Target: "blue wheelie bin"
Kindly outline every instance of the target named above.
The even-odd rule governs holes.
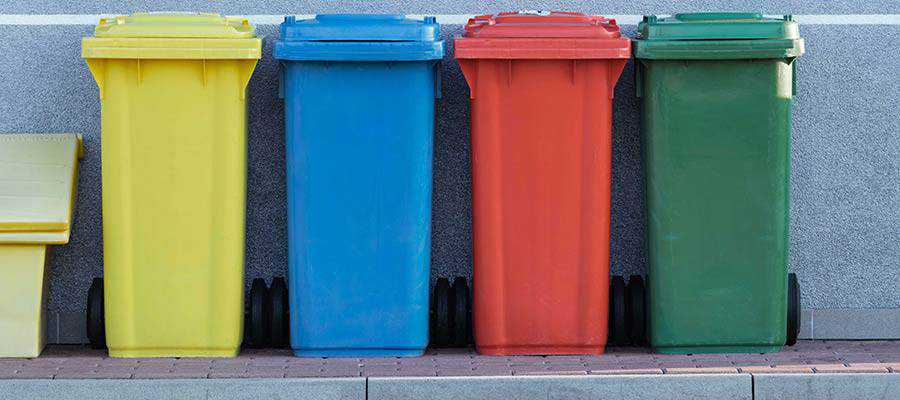
[[[439,96],[439,62],[444,53],[438,25],[433,17],[416,20],[400,15],[369,15],[333,14],[302,20],[287,16],[280,28],[280,40],[275,43],[274,56],[282,62],[282,92],[285,108],[288,204],[290,344],[297,356],[421,356],[428,343],[432,152],[435,98]]]

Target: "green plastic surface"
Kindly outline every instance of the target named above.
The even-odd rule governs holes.
[[[662,18],[655,16],[645,16],[643,21],[638,25],[638,37],[635,43],[634,51],[637,58],[661,59],[728,59],[793,58],[803,54],[804,44],[800,37],[797,23],[789,16],[780,19],[764,17],[757,13],[688,13]]]
[[[642,85],[647,181],[650,337],[653,348],[664,353],[760,352],[777,351],[786,341],[786,327],[791,117],[793,74],[790,59],[762,59],[758,60],[639,60]]]

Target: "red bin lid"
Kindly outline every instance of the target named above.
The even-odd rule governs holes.
[[[465,37],[492,38],[620,38],[620,29],[615,21],[604,17],[571,12],[545,11],[520,11],[518,12],[506,12],[493,15],[482,15],[471,18],[465,28]]]
[[[455,41],[455,58],[544,59],[589,59],[630,58],[630,40],[621,37],[620,29],[615,20],[604,17],[571,12],[545,11],[521,11],[477,16],[469,20],[462,37],[457,37]]]

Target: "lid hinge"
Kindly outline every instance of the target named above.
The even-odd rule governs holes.
[[[792,96],[796,95],[797,70],[797,62],[796,58],[792,59],[788,59],[791,64],[791,68],[792,74],[791,78],[792,90]]]

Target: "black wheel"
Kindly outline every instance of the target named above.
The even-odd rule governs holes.
[[[439,347],[450,345],[450,306],[449,302],[450,296],[450,285],[448,279],[444,278],[439,278],[436,283],[431,296],[432,305],[431,326],[432,345]]]
[[[257,278],[252,281],[249,298],[247,316],[246,315],[247,345],[250,347],[259,348],[266,347],[268,340],[267,319],[267,306],[266,308],[268,290],[266,286],[265,281],[261,278]]]
[[[288,305],[288,290],[286,282],[283,277],[277,277],[273,279],[268,295],[268,313],[269,319],[268,324],[270,332],[270,346],[277,348],[287,347],[289,336],[288,320],[289,322]]]
[[[623,277],[619,276],[613,276],[611,280],[610,287],[609,316],[609,323],[608,342],[613,345],[621,345],[625,344],[627,339],[626,326],[625,293],[625,283]]]
[[[90,344],[93,349],[106,349],[105,324],[104,295],[103,278],[94,278],[88,291],[86,317],[86,326],[87,334]]]
[[[646,319],[645,286],[643,278],[639,274],[630,276],[626,291],[626,315],[628,323],[627,329],[629,342],[633,345],[638,346],[643,346],[646,342],[646,327],[645,323]]]
[[[467,347],[470,342],[471,332],[471,305],[469,287],[464,277],[457,277],[454,281],[452,288],[452,296],[451,300],[452,304],[451,310],[452,344],[456,347]]]
[[[801,322],[801,314],[800,310],[801,298],[799,283],[796,274],[792,273],[788,273],[788,293],[787,316],[787,328],[786,345],[789,346],[796,344],[799,333]]]

